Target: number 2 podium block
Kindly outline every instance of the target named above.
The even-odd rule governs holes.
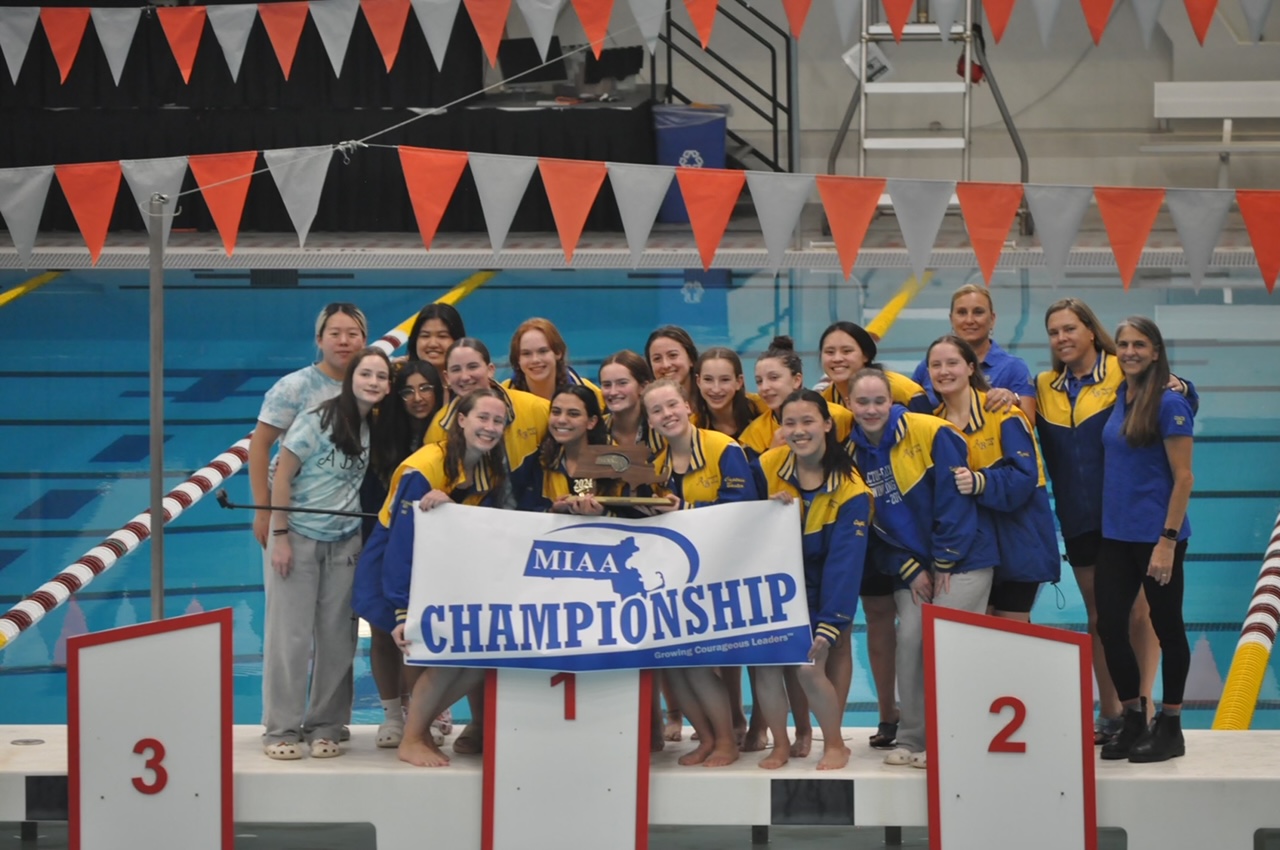
[[[68,695],[69,843],[72,850],[167,847],[189,850],[231,850],[233,843],[231,741],[232,703],[231,668],[232,609],[214,611],[77,636],[68,640]]]
[[[959,850],[986,846],[1034,847],[1038,850],[1096,850],[1097,841],[1092,728],[1093,683],[1089,635],[926,605],[923,618],[926,702],[930,850]]]

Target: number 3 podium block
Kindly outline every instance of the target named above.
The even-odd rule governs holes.
[[[72,850],[166,847],[188,850],[230,850],[233,846],[231,743],[232,699],[231,672],[231,608],[77,636],[67,640],[69,845]]]
[[[926,605],[923,618],[926,697],[930,850],[957,850],[979,846],[1035,847],[1039,850],[1097,850],[1092,726],[1093,684],[1088,635]]]

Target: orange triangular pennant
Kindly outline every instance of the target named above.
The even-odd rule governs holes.
[[[229,256],[233,254],[243,211],[257,157],[256,151],[196,156],[189,156],[188,165],[201,191],[209,211],[222,238],[226,252]]]
[[[1280,270],[1280,191],[1250,190],[1236,190],[1236,200],[1252,244],[1256,260],[1268,292],[1273,293]]]
[[[981,0],[995,43],[999,43],[1004,33],[1011,16],[1012,11],[1016,0]]]
[[[956,192],[971,244],[986,284],[989,285],[1023,195],[1022,184],[959,182],[956,187]]]
[[[845,279],[849,278],[867,230],[887,183],[884,178],[865,178],[825,175],[816,175],[818,189],[837,250]]]
[[[570,263],[589,213],[607,173],[605,162],[569,160],[539,157],[539,169],[552,211],[565,255],[566,263]]]
[[[1199,43],[1203,47],[1206,36],[1217,6],[1217,0],[1183,0],[1192,27]]]
[[[498,59],[498,47],[503,35],[510,9],[511,0],[464,0],[464,5],[481,42],[491,67],[496,67]]]
[[[168,7],[161,6],[156,9],[159,20],[183,77],[184,83],[188,83],[206,19],[206,8],[202,6]]]
[[[410,0],[360,0],[360,5],[368,25],[383,57],[386,70],[390,71],[396,60],[410,9]]]
[[[894,36],[896,42],[901,42],[905,26],[909,16],[916,6],[916,0],[882,0],[887,21]]]
[[[1164,188],[1138,188],[1094,187],[1094,195],[1107,232],[1125,290],[1129,287],[1164,197]]]
[[[676,176],[695,237],[704,268],[709,270],[716,251],[726,229],[731,215],[745,184],[745,174],[741,170],[676,167]]]
[[[418,148],[401,145],[399,151],[402,169],[415,215],[425,248],[429,250],[439,225],[468,161],[467,152]]]
[[[607,33],[608,26],[613,8],[613,0],[572,0],[573,6],[597,60],[599,59]]]
[[[119,161],[54,166],[56,176],[91,255],[92,264],[96,265],[103,247],[115,204],[122,172]]]
[[[306,0],[294,0],[294,2],[286,2],[258,3],[258,14],[271,42],[285,79],[289,79],[301,34],[306,22],[309,4]]]
[[[783,0],[784,10],[789,23],[790,30],[794,38],[800,39],[811,5],[811,0]]]
[[[91,15],[90,8],[74,7],[70,8],[42,7],[40,11],[40,18],[50,47],[60,71],[61,82],[65,82],[78,54],[86,27]]]
[[[1100,40],[1113,10],[1115,0],[1080,0],[1086,21],[1095,45],[1100,44]]]
[[[684,0],[685,6],[700,40],[702,48],[706,50],[710,40],[716,17],[718,0]]]

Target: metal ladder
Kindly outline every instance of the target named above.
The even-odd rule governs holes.
[[[899,82],[862,82],[858,87],[859,148],[858,159],[858,176],[866,176],[867,152],[880,150],[919,151],[956,150],[961,152],[961,180],[970,180],[971,150],[972,71],[974,63],[972,29],[973,0],[964,0],[961,18],[951,25],[948,41],[963,43],[962,80]],[[961,135],[897,136],[868,136],[868,99],[878,95],[908,95],[962,95],[963,111]],[[870,0],[865,0],[861,5],[861,41],[859,82],[867,80],[869,44],[894,41],[889,23],[869,21]],[[905,25],[902,42],[938,42],[940,38],[939,24],[928,21],[928,1],[922,0],[917,7],[917,16],[922,21]]]

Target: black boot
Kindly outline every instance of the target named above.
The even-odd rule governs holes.
[[[1123,716],[1123,725],[1121,730],[1109,741],[1102,746],[1100,757],[1105,760],[1119,760],[1129,758],[1131,749],[1144,734],[1146,730],[1145,708],[1146,700],[1142,698],[1138,707],[1125,710]]]
[[[1156,716],[1151,728],[1131,747],[1129,754],[1129,762],[1144,763],[1160,762],[1185,755],[1185,743],[1181,727],[1180,715],[1170,715],[1160,712]]]

